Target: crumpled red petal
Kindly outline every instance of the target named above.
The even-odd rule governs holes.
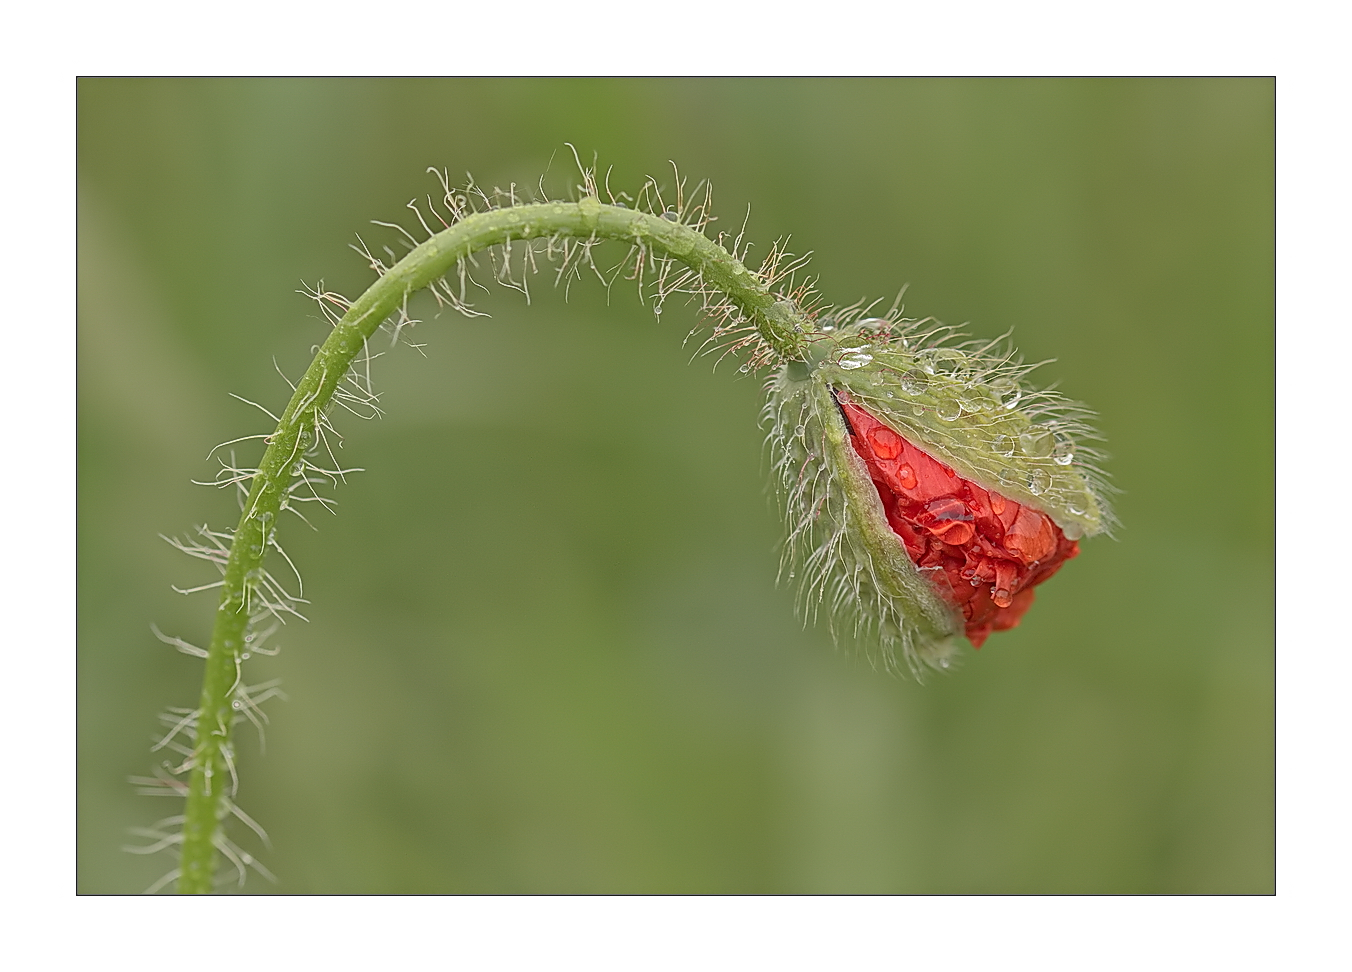
[[[1034,587],[1052,576],[1064,561],[1079,554],[1078,542],[1067,539],[1050,517],[967,480],[875,418],[838,389],[834,393],[850,428],[852,446],[867,466],[891,526],[903,542],[912,561],[932,578],[943,597],[963,612],[966,637],[979,649],[991,632],[1015,627],[1034,600]]]

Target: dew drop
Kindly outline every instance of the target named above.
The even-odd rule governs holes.
[[[950,663],[948,659],[945,658],[940,660],[940,666],[945,669],[947,669],[950,667]]]
[[[1007,410],[1014,409],[1021,398],[1022,391],[1019,385],[1013,378],[998,378],[991,382],[988,387],[999,403]]]
[[[1027,480],[1027,487],[1029,492],[1036,496],[1042,495],[1050,485],[1050,477],[1046,471],[1042,469],[1034,469],[1028,473]]]
[[[1023,452],[1030,457],[1046,457],[1052,454],[1054,442],[1052,434],[1044,428],[1035,427],[1019,436],[1019,442]]]
[[[931,374],[955,374],[965,371],[967,366],[967,359],[961,352],[950,348],[938,348],[922,351],[918,357],[919,362],[924,370]]]
[[[955,399],[944,399],[939,402],[936,408],[936,411],[940,418],[946,421],[954,421],[962,414],[962,405]]]
[[[663,219],[673,222],[677,222],[679,219],[679,214],[674,210],[666,210],[662,215]]]
[[[291,471],[291,476],[299,476],[303,473],[305,464],[303,461],[299,461],[292,466]]]
[[[899,484],[905,489],[914,489],[917,484],[917,478],[914,469],[907,463],[903,463],[898,468],[896,473]]]
[[[912,406],[912,413],[917,417],[923,416],[925,413],[925,408],[918,404]]]
[[[1079,499],[1068,501],[1067,506],[1067,511],[1076,516],[1083,515],[1086,511],[1083,505],[1083,501]]]
[[[1071,439],[1062,433],[1055,433],[1054,438],[1054,444],[1052,452],[1053,461],[1059,465],[1068,465],[1074,460],[1074,445]]]
[[[914,371],[908,371],[901,375],[900,383],[903,391],[906,395],[916,396],[922,394],[926,391],[929,383],[924,374]]]
[[[1001,484],[1005,486],[1014,486],[1016,482],[1015,474],[1008,468],[999,470],[998,479]]]
[[[873,361],[873,356],[867,353],[861,348],[847,349],[838,362],[840,367],[849,370],[861,368]]]
[[[995,437],[992,441],[992,449],[998,454],[1004,456],[1009,456],[1013,455],[1015,448],[1015,440],[1008,435],[1000,434]]]
[[[964,408],[971,412],[981,412],[990,410],[995,407],[996,403],[992,395],[983,387],[978,385],[967,388],[960,392],[959,397]]]
[[[795,429],[795,435],[799,437],[804,437],[806,429],[804,425],[798,425]]]
[[[237,710],[241,710],[243,706],[242,702],[237,699],[231,702],[232,709]]]
[[[1006,508],[1006,500],[1004,496],[997,492],[991,491],[988,494],[988,498],[991,509],[997,516],[1003,513]]]
[[[1008,608],[1012,602],[1012,596],[1011,592],[1005,589],[992,589],[992,599],[996,606],[1002,608]]]
[[[903,447],[901,438],[890,429],[883,426],[877,426],[868,431],[868,440],[876,456],[881,459],[888,460],[894,459],[901,455]]]
[[[744,363],[739,367],[738,371],[744,374],[749,372],[751,367],[749,363]]]
[[[243,651],[240,656],[241,660],[247,660],[251,657],[251,653],[247,651]]]

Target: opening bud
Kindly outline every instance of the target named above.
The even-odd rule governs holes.
[[[825,608],[835,633],[844,630],[878,642],[889,668],[902,658],[917,675],[924,667],[947,668],[964,638],[978,649],[992,632],[1015,627],[1034,601],[1034,589],[1079,552],[1078,539],[1106,530],[1113,522],[1104,498],[1110,487],[1094,464],[1099,457],[1084,408],[1024,384],[1030,368],[993,345],[945,343],[948,329],[922,330],[919,322],[875,319],[827,321],[810,339],[807,360],[789,363],[769,382],[767,412],[775,473],[790,528],[784,563],[788,576],[801,584],[802,604],[810,618]]]

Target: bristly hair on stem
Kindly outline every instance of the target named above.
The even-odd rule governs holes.
[[[696,306],[702,320],[687,336],[699,354],[736,361],[741,374],[771,370],[765,416],[775,481],[790,525],[781,574],[798,581],[804,618],[826,613],[834,632],[862,634],[878,645],[887,668],[947,668],[961,634],[978,646],[990,631],[1012,628],[1032,602],[1032,589],[1078,552],[1078,538],[1109,530],[1114,522],[1087,409],[1027,382],[1030,371],[1005,340],[973,341],[934,321],[902,319],[898,303],[882,317],[868,317],[873,305],[824,306],[805,263],[776,242],[753,269],[745,230],[714,233],[709,184],[690,186],[676,171],[668,188],[649,178],[633,196],[610,189],[610,174],[579,162],[580,181],[566,201],[516,187],[452,186],[446,171],[435,172],[440,192],[407,203],[417,229],[379,222],[399,233],[401,249],[353,245],[378,279],[353,301],[318,284],[306,290],[330,330],[304,374],[295,382],[283,375],[291,396],[280,416],[258,403],[239,399],[269,417],[271,430],[224,441],[207,455],[219,468],[204,484],[235,492],[241,515],[232,530],[199,526],[189,538],[166,538],[180,551],[212,565],[219,579],[180,592],[219,591],[212,637],[205,648],[154,629],[156,636],[181,653],[205,660],[198,706],[166,709],[154,751],[174,754],[150,776],[133,780],[140,792],[185,799],[184,810],[141,832],[137,853],[176,852],[179,864],[150,890],[175,882],[180,893],[206,893],[229,881],[216,875],[219,857],[231,862],[236,887],[251,869],[271,880],[268,870],[224,833],[231,816],[267,843],[263,829],[240,809],[234,729],[244,719],[265,742],[266,701],[284,697],[276,679],[249,684],[243,670],[253,655],[277,653],[272,639],[308,605],[299,569],[278,541],[278,522],[287,511],[313,527],[310,515],[335,512],[331,490],[359,469],[339,461],[338,409],[367,421],[384,414],[371,378],[377,334],[414,347],[410,297],[427,288],[440,307],[478,318],[473,296],[493,282],[531,298],[531,282],[545,270],[564,291],[588,276],[606,288],[628,281],[659,318],[673,297]],[[896,443],[941,487],[921,496]],[[876,433],[894,444],[868,452],[860,438]],[[235,456],[256,441],[265,447],[256,463]],[[605,242],[621,248],[613,262],[601,259]],[[845,410],[869,424],[857,437]]]
[[[530,281],[546,267],[565,291],[588,275],[609,289],[620,279],[632,283],[659,318],[673,297],[695,304],[704,323],[690,332],[702,354],[739,359],[744,374],[802,357],[820,308],[813,281],[804,275],[806,258],[796,258],[777,242],[752,269],[745,230],[706,236],[714,221],[708,182],[691,186],[677,171],[669,188],[650,177],[633,196],[610,189],[611,172],[578,163],[580,180],[570,200],[550,199],[542,188],[526,195],[515,184],[486,190],[473,180],[454,188],[446,172],[436,172],[440,192],[408,202],[418,230],[383,222],[401,235],[402,256],[387,245],[376,252],[359,236],[354,248],[377,274],[376,282],[354,301],[318,285],[308,291],[331,330],[300,380],[284,378],[292,394],[281,415],[246,399],[274,423],[271,430],[222,442],[207,455],[219,468],[202,484],[235,491],[242,515],[232,530],[200,525],[189,539],[166,538],[176,549],[213,565],[220,579],[180,590],[184,594],[219,591],[212,637],[205,649],[155,629],[157,638],[206,662],[198,706],[165,710],[155,750],[178,756],[133,782],[142,793],[186,799],[184,810],[137,834],[147,842],[131,849],[138,853],[177,852],[179,865],[148,890],[156,891],[175,882],[180,893],[205,893],[218,888],[217,861],[222,856],[232,864],[237,887],[250,869],[271,880],[265,866],[225,836],[224,825],[233,816],[266,842],[266,834],[236,803],[239,787],[233,732],[240,719],[251,722],[263,740],[265,701],[284,697],[275,681],[247,685],[243,666],[254,654],[276,654],[270,639],[291,620],[303,619],[304,591],[299,571],[278,540],[278,520],[288,511],[312,526],[305,508],[334,512],[330,489],[356,471],[336,458],[343,439],[332,422],[336,408],[366,420],[383,414],[371,378],[375,332],[384,331],[392,344],[405,343],[418,321],[409,315],[409,298],[428,288],[439,305],[469,317],[482,316],[471,298],[493,281],[530,299]],[[255,464],[238,460],[234,448],[258,440],[266,447]],[[600,245],[610,240],[628,248],[614,263],[600,260]],[[263,565],[269,550],[285,564],[282,577]]]

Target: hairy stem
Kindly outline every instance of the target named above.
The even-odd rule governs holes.
[[[517,206],[469,215],[417,246],[365,292],[337,323],[300,381],[262,457],[231,544],[204,675],[185,813],[178,891],[204,894],[212,889],[221,822],[230,809],[230,739],[238,708],[249,703],[237,693],[252,599],[263,581],[262,562],[273,535],[294,464],[313,446],[320,420],[350,365],[375,330],[402,307],[410,295],[440,279],[461,260],[487,248],[513,240],[561,237],[628,241],[647,250],[671,257],[699,273],[707,286],[726,295],[781,360],[800,360],[804,353],[804,334],[811,329],[798,306],[773,294],[764,280],[693,227],[637,210],[602,203],[593,195],[574,203],[555,202]]]

